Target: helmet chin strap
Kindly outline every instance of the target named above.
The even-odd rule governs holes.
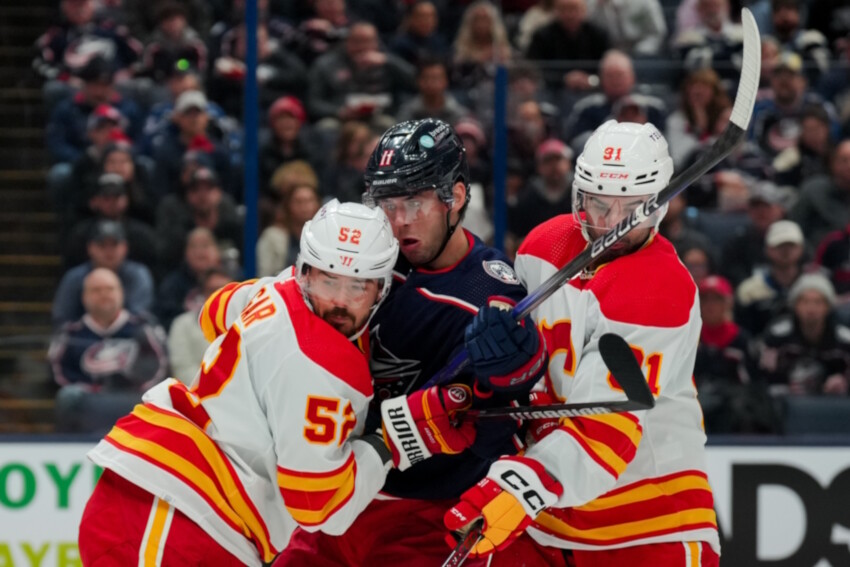
[[[423,266],[428,266],[438,258],[439,258],[445,249],[452,235],[453,235],[461,221],[459,217],[458,222],[451,226],[451,207],[450,205],[446,215],[446,233],[438,250],[429,260],[420,264]]]

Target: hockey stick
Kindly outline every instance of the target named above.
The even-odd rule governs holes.
[[[589,247],[560,269],[514,307],[512,313],[519,322],[565,283],[590,265],[633,229],[642,223],[682,191],[726,157],[744,138],[751,118],[760,76],[761,57],[760,36],[755,20],[749,9],[743,8],[742,13],[742,24],[744,35],[743,61],[738,90],[728,125],[710,148],[702,154],[699,160],[671,180],[669,184],[657,194],[651,197],[608,232],[593,241]],[[468,354],[463,348],[444,368],[430,379],[423,389],[438,384],[443,384],[455,377],[468,363]]]
[[[599,350],[605,364],[624,392],[628,399],[623,401],[593,402],[557,404],[538,406],[529,406],[494,408],[468,411],[464,416],[479,419],[501,419],[510,418],[518,421],[528,419],[576,417],[652,409],[655,405],[655,401],[632,350],[623,338],[613,333],[606,333],[599,338]]]
[[[460,567],[483,536],[483,518],[479,518],[471,524],[469,528],[465,533],[459,534],[460,538],[457,545],[442,565],[442,567]]]

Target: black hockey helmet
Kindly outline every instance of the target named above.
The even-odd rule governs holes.
[[[371,155],[364,176],[366,189],[362,201],[369,206],[375,206],[377,199],[388,197],[409,196],[428,189],[435,189],[440,199],[449,204],[453,199],[452,188],[457,181],[463,181],[467,189],[463,211],[469,201],[469,168],[462,140],[448,123],[434,118],[401,122],[385,132]]]

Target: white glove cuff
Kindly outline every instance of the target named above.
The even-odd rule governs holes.
[[[521,504],[529,517],[534,518],[544,509],[554,505],[558,500],[558,495],[546,489],[535,470],[518,460],[514,459],[500,459],[491,465],[487,476],[505,490],[513,495]]]

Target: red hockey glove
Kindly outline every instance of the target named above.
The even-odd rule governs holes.
[[[501,297],[490,297],[486,307],[482,307],[465,331],[465,344],[474,372],[481,384],[495,391],[511,392],[530,388],[545,371],[547,356],[544,339],[529,316],[517,323],[511,314],[512,300]]]
[[[559,418],[542,418],[533,420],[529,423],[528,434],[534,442],[538,442],[552,431],[559,425]],[[550,392],[540,391],[530,393],[529,400],[531,406],[542,406],[559,403],[558,401]]]
[[[383,401],[381,405],[382,425],[385,442],[392,452],[394,465],[400,470],[404,470],[416,463],[437,453],[456,454],[465,450],[475,441],[475,425],[470,421],[460,423],[457,427],[453,425],[456,412],[468,409],[471,405],[472,394],[468,385],[454,384],[447,387],[434,386],[426,390],[420,390],[408,396],[401,396]]]
[[[484,556],[505,548],[522,534],[525,529],[542,510],[555,504],[563,491],[561,484],[547,473],[541,463],[526,457],[503,457],[491,465],[487,476],[463,494],[460,501],[444,515],[444,525],[453,532],[465,527],[481,516],[484,520],[482,538],[470,554],[476,557]],[[453,548],[456,544],[452,535],[448,535],[446,541]]]

